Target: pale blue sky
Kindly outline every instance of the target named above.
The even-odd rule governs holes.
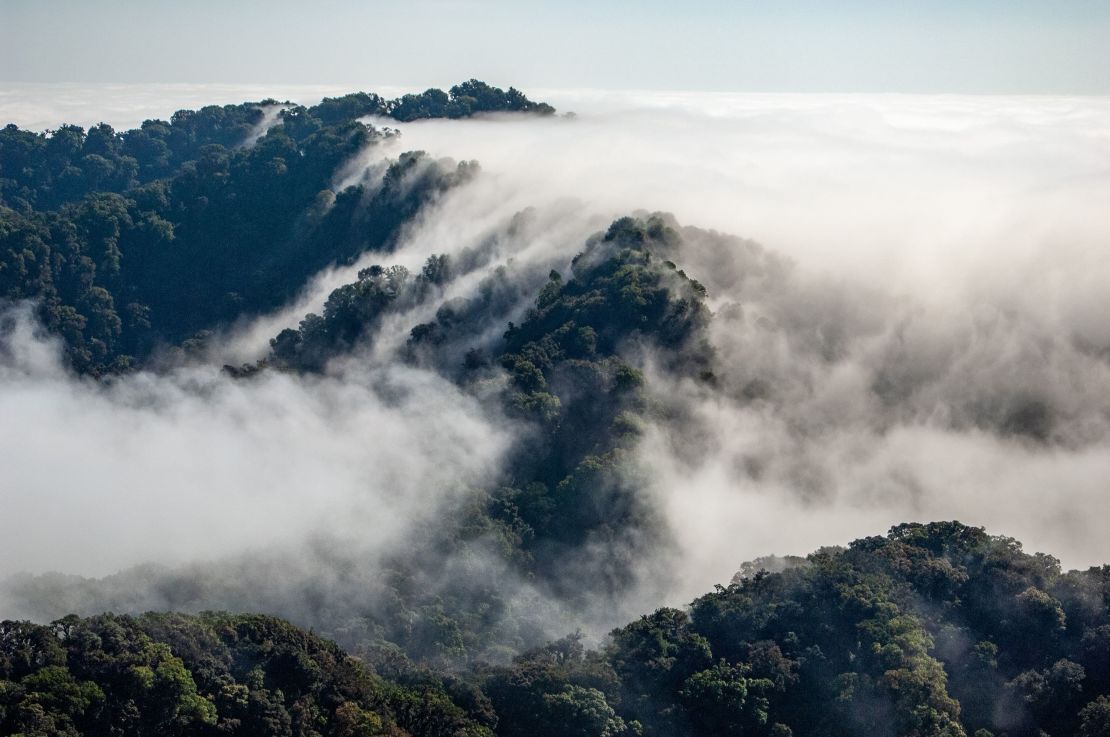
[[[1082,93],[1110,93],[1110,0],[920,0],[899,2],[795,0],[673,2],[618,0],[539,2],[535,0],[393,0],[389,2],[253,0],[193,0],[173,3],[133,0],[0,0],[0,80],[32,82],[250,82],[412,86],[443,85],[474,76],[496,84],[517,86],[823,92]]]

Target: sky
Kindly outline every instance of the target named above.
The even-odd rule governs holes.
[[[660,0],[561,0],[411,0],[404,2],[206,0],[178,3],[125,0],[0,0],[0,82],[265,83],[361,86],[443,86],[474,76],[501,86],[778,92],[859,92],[1013,94],[1110,94],[1110,0],[943,0],[892,2],[861,0],[831,3],[818,0],[664,2]]]

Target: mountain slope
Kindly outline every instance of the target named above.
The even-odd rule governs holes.
[[[732,584],[698,598],[688,610],[661,609],[613,632],[603,648],[588,652],[574,636],[522,654],[510,665],[431,670],[415,665],[387,646],[363,650],[363,664],[346,656],[337,647],[280,621],[255,615],[169,615],[68,617],[49,626],[4,621],[0,628],[0,728],[6,734],[374,734],[531,736],[708,735],[731,734],[812,737],[911,735],[915,737],[1104,735],[1110,712],[1110,567],[1064,573],[1050,556],[1025,554],[1018,542],[954,522],[899,525],[886,536],[867,538],[801,558],[763,559],[746,566]]]

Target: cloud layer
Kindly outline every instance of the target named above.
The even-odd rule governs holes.
[[[356,541],[360,551],[388,552],[421,516],[434,513],[445,499],[482,481],[496,465],[506,442],[504,431],[453,385],[429,372],[380,366],[351,367],[344,374],[311,380],[270,372],[250,381],[234,381],[212,366],[184,367],[162,374],[137,373],[103,385],[74,378],[61,369],[57,347],[35,331],[27,308],[7,312],[0,344],[0,404],[5,513],[0,521],[0,573],[57,571],[100,576],[140,563],[179,563],[302,544],[315,533]]]
[[[709,288],[718,383],[712,390],[674,380],[642,355],[655,394],[678,418],[649,431],[638,454],[674,538],[673,558],[644,562],[654,590],[675,605],[731,576],[743,560],[768,553],[802,553],[911,520],[954,518],[1014,536],[1077,567],[1110,559],[1101,523],[1110,511],[1110,329],[1106,320],[1110,282],[1110,101],[1098,98],[1022,98],[633,94],[563,90],[536,95],[579,113],[577,119],[432,121],[404,125],[396,147],[482,162],[482,176],[449,194],[409,229],[396,252],[321,275],[288,310],[235,327],[213,348],[213,364],[135,375],[101,387],[64,374],[50,341],[37,334],[24,309],[7,313],[0,355],[0,453],[6,513],[0,521],[0,574],[26,570],[101,575],[148,561],[171,564],[298,550],[321,534],[356,542],[359,562],[388,551],[423,518],[496,469],[512,430],[435,371],[397,365],[394,354],[413,325],[434,315],[438,301],[389,318],[374,345],[317,380],[267,374],[244,383],[223,377],[215,366],[262,356],[270,336],[321,304],[327,293],[369,263],[400,263],[416,270],[428,255],[444,252],[470,265],[441,298],[467,297],[499,265],[524,285],[519,300],[491,318],[481,340],[493,343],[552,268],[565,269],[588,235],[632,210],[668,210],[682,223],[749,238],[688,229],[678,264]],[[338,570],[330,554],[300,559],[304,578]]]

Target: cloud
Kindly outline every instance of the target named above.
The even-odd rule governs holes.
[[[185,366],[161,374],[142,372],[101,384],[72,377],[61,368],[56,344],[37,334],[26,306],[4,314],[0,370],[0,462],[3,466],[5,513],[0,521],[0,574],[51,571],[101,576],[138,563],[182,563],[300,544],[315,533],[356,541],[362,553],[390,551],[418,519],[437,510],[448,495],[463,493],[494,470],[507,443],[504,426],[447,381],[427,371],[396,366],[351,366],[342,374],[310,379],[271,371],[248,381],[234,381],[212,366]]]
[[[1098,521],[1109,511],[1103,498],[1110,459],[1110,336],[1103,321],[1110,282],[1110,221],[1101,211],[1110,189],[1105,99],[680,95],[604,98],[584,94],[578,102],[595,108],[575,121],[422,123],[402,127],[403,144],[480,160],[487,177],[457,197],[514,208],[568,197],[586,203],[583,212],[617,215],[639,208],[673,211],[680,221],[752,237],[773,249],[768,255],[746,241],[690,232],[679,265],[707,284],[716,314],[713,330],[720,385],[709,393],[653,376],[659,395],[686,407],[690,423],[656,431],[639,453],[677,539],[672,604],[728,579],[743,559],[771,552],[797,553],[882,531],[899,521],[955,518],[1024,540],[1029,548],[1057,554],[1067,566],[1093,565],[1110,558]],[[425,233],[448,230],[461,214],[433,220]],[[684,458],[683,433],[702,446]]]
[[[216,601],[289,607],[290,589],[250,585],[250,551],[266,550],[300,582],[317,578],[328,601],[343,600],[347,586],[372,587],[374,567],[349,572],[404,537],[423,513],[496,470],[513,429],[433,370],[400,365],[394,357],[413,325],[430,319],[445,300],[471,297],[498,266],[522,286],[469,337],[490,346],[529,303],[551,267],[565,272],[587,236],[633,210],[672,212],[686,228],[678,265],[709,288],[717,382],[711,387],[681,381],[644,360],[656,398],[672,409],[673,422],[652,426],[637,453],[652,497],[675,538],[663,557],[642,562],[650,590],[632,591],[626,607],[679,603],[730,577],[745,559],[770,553],[802,553],[911,520],[954,518],[1016,537],[1077,567],[1110,559],[1099,521],[1106,517],[1105,479],[1110,478],[1110,331],[1104,318],[1109,304],[1110,101],[1100,98],[1053,98],[615,93],[557,90],[535,95],[580,114],[576,119],[432,121],[398,125],[403,134],[365,161],[411,149],[481,162],[482,175],[447,194],[408,228],[396,251],[322,273],[288,309],[235,327],[215,343],[213,363],[257,359],[281,327],[290,326],[370,262],[418,268],[429,255],[447,253],[464,268],[438,299],[388,317],[372,345],[316,380],[271,373],[240,383],[205,365],[135,375],[101,387],[63,374],[51,346],[22,315],[8,317],[0,392],[0,444],[8,500],[17,513],[0,522],[0,556],[7,568],[101,574],[147,561],[233,560]],[[359,541],[357,556],[333,556],[334,543],[311,545],[320,532]],[[585,614],[559,612],[559,627]],[[613,604],[610,625],[630,614]],[[543,595],[516,581],[523,598]]]

